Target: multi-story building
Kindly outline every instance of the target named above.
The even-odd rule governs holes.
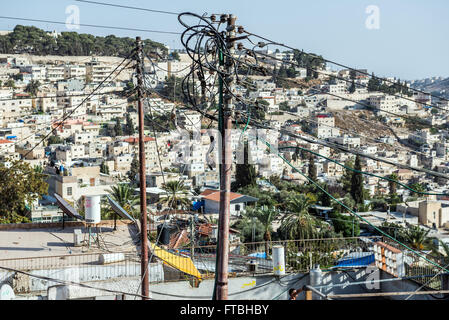
[[[54,82],[64,80],[65,78],[65,67],[63,66],[48,66],[46,69],[46,76],[47,80]]]

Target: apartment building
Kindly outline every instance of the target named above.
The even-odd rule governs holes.
[[[68,65],[67,64],[64,68],[64,78],[67,79],[82,79],[84,80],[86,76],[86,66]]]
[[[65,67],[63,66],[47,66],[46,71],[46,76],[47,80],[54,82],[64,80],[65,78]]]
[[[373,95],[368,98],[368,100],[369,104],[375,108],[377,113],[389,116],[389,113],[396,113],[396,114],[400,112],[400,107],[401,105],[400,100],[398,97],[389,95]]]
[[[105,80],[110,75],[113,70],[113,66],[105,64],[99,62],[97,58],[93,58],[91,62],[87,63],[86,64],[86,76],[90,77],[91,83],[96,84],[98,84]]]
[[[312,128],[313,134],[315,134],[318,138],[323,139],[339,136],[341,131],[337,128],[335,128],[335,119],[332,115],[328,114],[317,114],[315,117],[315,124],[314,122]]]

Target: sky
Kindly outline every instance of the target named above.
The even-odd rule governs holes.
[[[449,1],[445,0],[312,0],[258,0],[229,0],[225,1],[185,0],[147,1],[141,0],[98,0],[98,1],[167,11],[180,12],[188,11],[200,14],[206,13],[231,13],[237,16],[237,25],[242,25],[247,30],[299,49],[321,55],[325,58],[351,67],[367,69],[379,76],[395,76],[403,80],[412,80],[438,76],[449,77]],[[70,14],[66,14],[66,9],[73,4],[79,8],[80,23],[180,32],[184,30],[174,15],[145,12],[128,9],[108,7],[67,0],[14,0],[2,5],[1,16],[5,16],[58,21],[65,22]],[[66,31],[74,31],[104,36],[111,34],[133,37],[139,36],[161,42],[173,48],[181,48],[179,35],[172,35],[82,27],[78,30],[68,30],[65,26],[46,23],[15,21],[0,18],[0,30],[12,30],[16,24],[31,25],[47,30]]]

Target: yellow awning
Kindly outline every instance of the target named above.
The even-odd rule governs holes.
[[[183,257],[169,252],[159,247],[152,243],[150,245],[155,255],[169,265],[185,273],[193,276],[202,281],[202,276],[195,266],[192,260],[188,257]]]

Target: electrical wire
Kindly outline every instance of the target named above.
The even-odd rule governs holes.
[[[323,188],[315,181],[308,176],[304,174],[294,166],[279,153],[275,151],[275,154],[280,158],[294,170],[304,177],[310,182],[332,199],[347,210],[352,214],[372,227],[381,234],[399,244],[407,249],[414,254],[435,266],[444,271],[449,272],[446,268],[448,267],[443,267],[436,263],[428,259],[420,253],[411,248],[393,237],[382,231],[382,230],[375,226],[367,220],[351,209],[343,203],[334,197],[327,191]],[[268,148],[272,149],[271,144],[266,141],[262,139]]]
[[[361,70],[358,70],[334,61],[311,54],[297,49],[281,43],[277,42],[256,34],[244,30],[244,32],[250,36],[254,36],[263,40],[267,41],[271,44],[287,48],[287,49],[295,51],[308,56],[312,56],[315,59],[321,59],[326,62],[339,66],[366,76],[373,77],[370,74]],[[448,100],[420,90],[412,88],[409,88],[416,92],[443,100],[448,101]],[[383,78],[375,76],[373,78],[380,80],[383,82],[387,82],[389,83],[396,84],[396,83],[388,79]]]
[[[20,21],[37,22],[54,24],[65,25],[89,27],[118,30],[132,31],[152,33],[166,34],[179,35],[179,32],[165,31],[157,30],[141,29],[125,27],[109,26],[90,24],[77,24],[58,21],[45,20],[39,19],[34,19],[18,17],[6,16],[0,16],[0,19],[16,20]]]
[[[137,10],[149,12],[166,14],[173,15],[179,15],[179,13],[167,11],[158,10],[145,8],[129,6],[115,4],[102,2],[94,1],[80,0],[76,0],[74,1],[85,3],[95,4],[98,5],[114,7],[121,8]]]

